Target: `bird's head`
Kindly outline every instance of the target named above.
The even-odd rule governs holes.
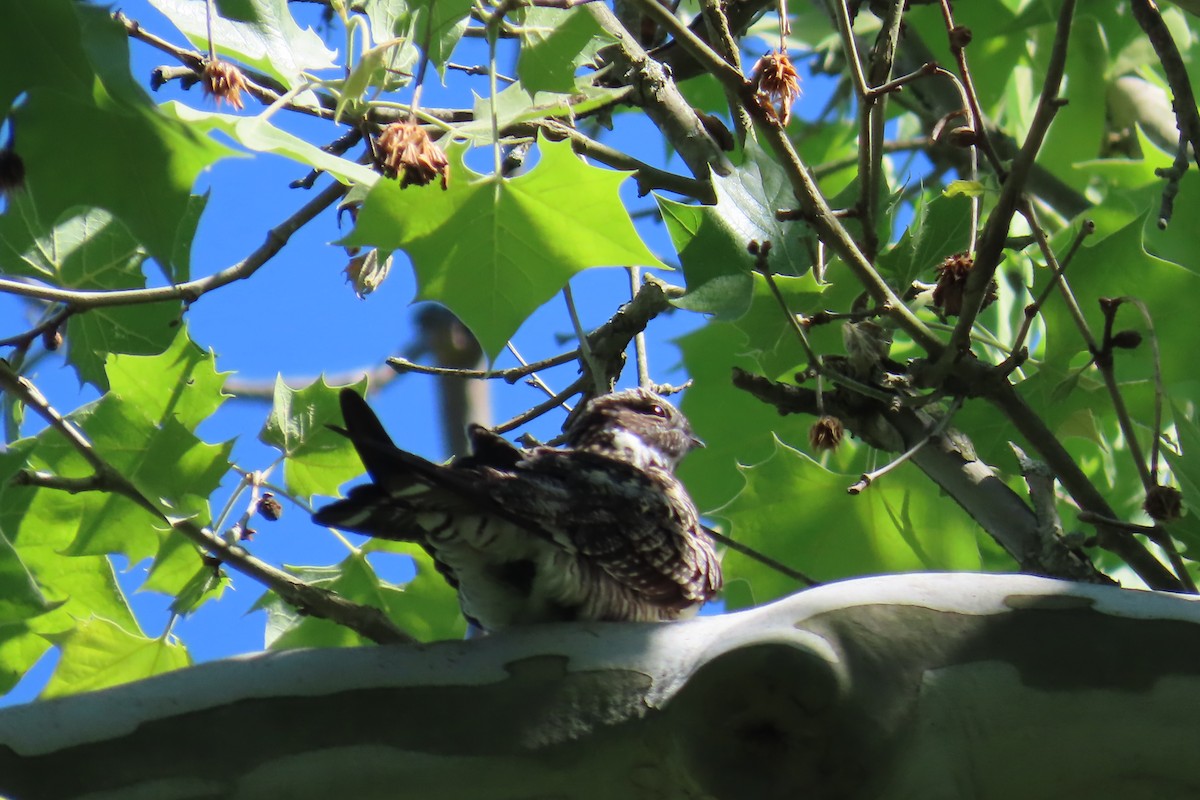
[[[653,464],[673,470],[680,460],[692,449],[703,446],[703,442],[695,436],[686,417],[661,396],[646,389],[636,388],[608,394],[592,399],[581,412],[567,431],[568,446],[602,453],[644,468]]]

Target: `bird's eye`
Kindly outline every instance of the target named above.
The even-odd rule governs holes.
[[[653,404],[648,408],[649,413],[655,416],[665,418],[667,417],[667,413],[664,407],[659,404]]]

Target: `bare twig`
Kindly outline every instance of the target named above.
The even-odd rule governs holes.
[[[988,219],[981,236],[973,267],[969,273],[963,299],[962,310],[948,346],[939,365],[943,369],[969,348],[969,335],[1000,261],[1012,218],[1020,202],[1028,174],[1061,102],[1058,93],[1064,72],[1075,0],[1064,0],[1041,94],[1027,137],[1005,180],[995,207]],[[943,0],[945,11],[950,22],[947,0]],[[983,119],[980,115],[976,120],[981,124]]]
[[[775,559],[768,556],[753,548],[743,544],[720,532],[706,526],[704,530],[715,540],[729,549],[739,553],[759,563],[780,574],[810,587],[820,585],[821,583],[802,572],[792,568]]]
[[[858,482],[847,488],[847,492],[852,495],[857,495],[866,489],[878,479],[912,458],[922,448],[937,437],[944,433],[950,422],[961,406],[964,399],[959,397],[954,399],[949,409],[942,415],[927,437],[921,439],[909,448],[887,464],[871,472],[863,474]]]

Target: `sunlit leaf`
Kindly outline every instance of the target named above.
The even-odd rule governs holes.
[[[61,649],[60,661],[42,695],[43,699],[105,688],[143,679],[188,666],[192,662],[185,647],[167,638],[150,638],[129,632],[108,620],[96,616],[81,623],[77,629],[59,638]]]
[[[573,274],[593,266],[654,265],[660,264],[640,240],[616,191],[627,174],[588,166],[576,157],[567,143],[542,142],[540,163],[531,171],[513,179],[477,175],[463,164],[461,150],[451,149],[451,187],[445,192],[437,184],[401,189],[397,181],[379,181],[369,194],[352,233],[344,244],[373,245],[386,250],[404,249],[412,258],[419,285],[418,299],[438,301],[452,310],[473,331],[489,356],[495,356],[527,317],[562,288]]]
[[[288,491],[306,500],[314,494],[335,495],[339,486],[348,479],[362,473],[363,467],[349,440],[329,427],[343,424],[338,398],[341,387],[329,387],[322,378],[304,389],[293,390],[280,379],[276,380],[273,409],[259,436],[260,440],[281,450],[284,455],[284,477]],[[350,387],[361,393],[366,389],[366,379]]]
[[[212,19],[213,38],[218,54],[233,58],[276,79],[290,88],[301,82],[303,71],[328,69],[335,66],[335,53],[325,47],[319,35],[310,29],[301,29],[292,17],[286,0],[216,0],[217,16]],[[207,0],[149,0],[152,4],[171,20],[199,50],[208,52]]]

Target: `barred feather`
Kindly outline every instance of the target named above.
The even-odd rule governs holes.
[[[721,567],[689,495],[672,472],[680,459],[698,443],[684,417],[661,397],[639,388],[594,399],[569,427],[566,447],[522,450],[483,428],[472,428],[473,453],[442,466],[396,448],[367,404],[350,389],[341,394],[346,430],[373,481],[314,514],[314,522],[383,538],[418,542],[430,553],[447,579],[457,588],[464,614],[486,630],[556,620],[667,620],[689,615],[721,589]]]

